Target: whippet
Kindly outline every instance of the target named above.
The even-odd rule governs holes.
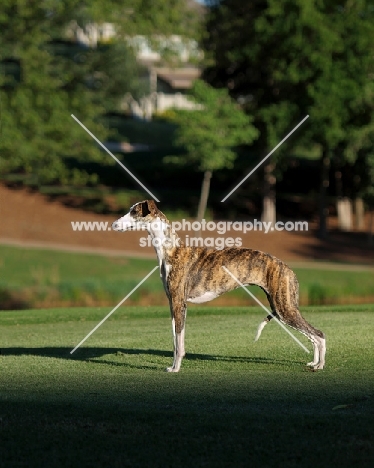
[[[314,360],[306,365],[314,369],[323,369],[325,362],[326,343],[324,334],[308,323],[301,315],[298,308],[299,294],[298,281],[293,271],[282,261],[266,253],[246,248],[225,248],[221,250],[209,249],[201,247],[187,247],[180,239],[166,217],[157,207],[153,200],[146,200],[132,206],[129,213],[112,223],[112,229],[121,232],[129,230],[147,230],[151,237],[159,262],[160,274],[170,306],[174,347],[174,358],[172,366],[167,368],[167,372],[178,372],[185,353],[185,324],[187,309],[186,302],[201,303],[213,300],[224,293],[239,288],[239,283],[221,267],[226,267],[237,280],[244,285],[258,285],[266,294],[273,313],[263,320],[258,328],[256,339],[258,339],[265,325],[274,317],[305,335],[313,343],[314,353]]]

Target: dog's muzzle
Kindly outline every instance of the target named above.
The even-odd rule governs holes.
[[[112,223],[112,230],[117,231],[119,231],[123,232],[124,230],[122,226],[122,223],[118,222],[120,221],[116,221]]]
[[[112,230],[116,231],[123,232],[131,230],[138,230],[140,226],[135,222],[133,221],[124,221],[118,220],[112,223]]]

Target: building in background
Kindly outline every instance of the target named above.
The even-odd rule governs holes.
[[[143,66],[146,71],[149,92],[137,101],[130,93],[124,96],[121,104],[122,110],[128,110],[135,117],[145,119],[151,119],[153,114],[162,113],[168,109],[173,108],[191,109],[196,107],[196,104],[189,100],[186,94],[191,87],[194,80],[199,79],[202,70],[196,65],[202,57],[202,53],[199,49],[196,41],[189,39],[185,39],[177,35],[166,37],[159,36],[150,38],[145,36],[137,35],[127,39],[128,44],[135,52],[139,64]],[[71,22],[67,34],[70,39],[86,47],[95,47],[100,43],[110,43],[116,36],[115,26],[110,23],[96,24],[90,23],[82,27],[76,22]],[[166,56],[171,60],[164,61]]]

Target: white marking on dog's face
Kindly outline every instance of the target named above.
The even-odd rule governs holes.
[[[146,230],[150,220],[146,219],[146,214],[150,214],[148,207],[149,202],[145,201],[144,202],[140,202],[132,206],[127,214],[120,218],[112,224],[112,229],[116,231],[122,232],[130,230]]]
[[[112,229],[115,231],[123,232],[131,230],[143,230],[147,229],[147,222],[143,222],[140,220],[136,220],[129,212],[124,216],[120,218],[112,224]]]
[[[198,303],[196,304],[207,302],[212,300],[219,296],[218,295],[218,294],[214,292],[206,291],[208,292],[203,293],[201,296],[193,298],[188,298],[187,301],[193,303]]]

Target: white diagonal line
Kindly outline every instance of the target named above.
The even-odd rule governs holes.
[[[149,273],[148,273],[146,277],[142,279],[140,283],[123,299],[121,301],[113,310],[97,325],[94,328],[74,349],[69,353],[72,354],[90,337],[116,310],[131,296],[133,292],[137,289],[152,275],[155,270],[159,268],[159,266],[157,266]]]
[[[284,324],[279,321],[277,317],[272,314],[269,309],[266,308],[239,280],[224,266],[221,267],[240,285],[267,313],[273,317],[276,321],[293,339],[308,353],[310,352],[290,331],[286,328]]]
[[[290,135],[296,131],[298,127],[302,125],[305,120],[310,116],[308,114],[295,128],[279,143],[249,174],[243,178],[241,182],[224,198],[220,201],[223,202],[243,183],[244,183],[247,178],[248,178],[262,165],[264,161],[270,157],[276,150],[276,149],[284,143]]]
[[[138,184],[158,202],[160,202],[159,201],[155,195],[149,190],[147,188],[132,172],[107,149],[104,144],[101,143],[92,132],[88,130],[86,126],[84,126],[72,113],[71,115],[72,117],[93,139],[119,164]]]

